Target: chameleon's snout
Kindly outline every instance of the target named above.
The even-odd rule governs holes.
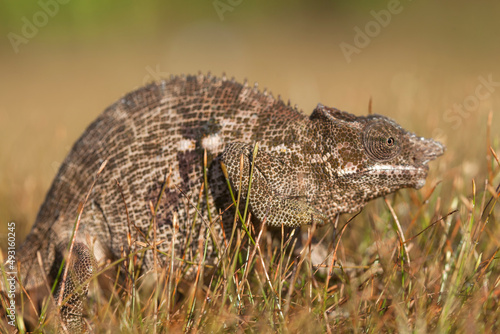
[[[446,148],[443,144],[439,142],[432,139],[428,139],[421,137],[416,137],[413,144],[416,148],[414,158],[415,163],[422,165],[426,165],[430,161],[435,159],[443,154]]]
[[[414,148],[412,158],[413,162],[413,166],[416,170],[415,176],[413,179],[414,183],[412,186],[417,189],[421,188],[425,185],[426,181],[427,174],[429,169],[427,163],[435,159],[443,154],[445,150],[445,146],[441,143],[432,139],[428,139],[421,137],[416,137],[416,136],[410,139]]]

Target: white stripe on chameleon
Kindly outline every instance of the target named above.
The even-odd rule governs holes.
[[[390,165],[384,164],[386,165],[379,165],[371,166],[366,169],[367,172],[390,171],[393,173],[401,172],[406,171],[414,171],[419,169],[413,166],[400,166]],[[339,170],[338,176],[343,176],[350,175],[358,173],[358,170],[356,166],[350,162],[346,164],[346,165],[343,169]]]
[[[419,168],[413,166],[407,165],[395,165],[385,164],[383,165],[375,165],[368,168],[369,171],[382,171],[386,170],[395,171],[413,171],[419,169]]]
[[[182,152],[191,151],[195,149],[196,145],[196,141],[191,139],[183,139],[178,142],[177,151]]]
[[[290,149],[284,144],[280,144],[280,145],[272,147],[270,149],[271,152],[282,152],[284,153]]]
[[[209,152],[215,152],[219,151],[222,146],[223,142],[220,135],[218,134],[212,134],[208,136],[203,138],[201,143],[203,148],[207,150]]]

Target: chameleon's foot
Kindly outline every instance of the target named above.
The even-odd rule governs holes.
[[[293,199],[286,199],[282,201],[284,208],[288,208],[290,211],[290,215],[295,216],[299,226],[309,224],[317,224],[321,225],[328,221],[328,217],[319,210],[310,205],[306,201]]]
[[[97,266],[96,261],[91,251],[85,244],[77,242],[74,246],[70,260],[68,274],[64,286],[62,306],[60,312],[63,324],[62,328],[67,330],[67,333],[83,333],[88,332],[83,317],[83,311],[87,298],[90,280],[95,271]],[[63,276],[61,275],[58,285],[57,291],[55,295],[55,300],[57,304],[61,292]]]

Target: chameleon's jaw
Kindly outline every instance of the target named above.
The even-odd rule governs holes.
[[[410,186],[416,189],[420,189],[421,188],[425,185],[428,172],[429,168],[427,165],[424,165],[421,167],[416,168],[415,173],[414,183]]]

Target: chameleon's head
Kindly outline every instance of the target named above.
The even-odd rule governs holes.
[[[428,170],[428,162],[443,154],[445,149],[444,145],[431,139],[425,139],[405,130],[391,119],[380,115],[372,115],[359,117],[331,108],[318,105],[311,118],[322,118],[331,139],[329,150],[336,159],[337,183],[345,195],[352,203],[364,203],[370,199],[390,193],[405,187],[421,188],[425,183]]]

